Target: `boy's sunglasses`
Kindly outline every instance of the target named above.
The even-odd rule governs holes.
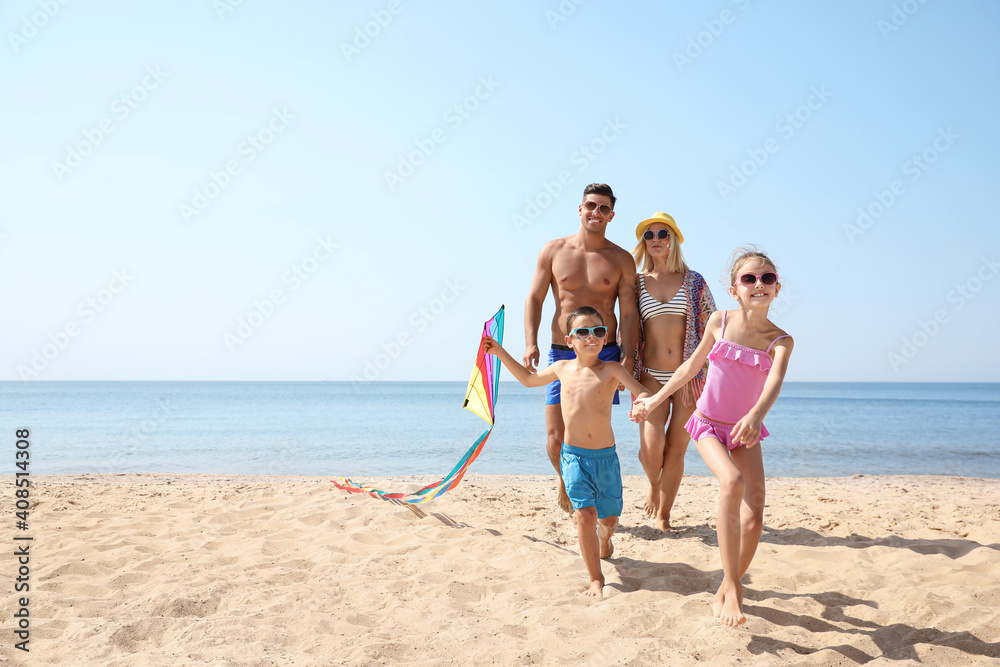
[[[607,335],[608,329],[606,326],[597,326],[595,327],[579,327],[572,330],[569,335],[573,336],[584,341],[592,335],[597,338],[603,338]]]
[[[779,278],[775,272],[766,272],[760,274],[746,273],[739,276],[738,280],[740,284],[747,286],[754,286],[759,278],[762,284],[766,286],[773,286]]]
[[[643,239],[647,241],[652,240],[654,237],[660,240],[665,239],[669,237],[669,231],[665,229],[662,229],[655,232],[652,230],[646,230],[643,235]]]
[[[583,203],[584,210],[591,212],[597,209],[601,215],[606,216],[610,215],[612,211],[611,207],[607,205],[599,204],[594,201],[587,201]]]

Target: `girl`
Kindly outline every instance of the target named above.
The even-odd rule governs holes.
[[[635,400],[632,412],[633,420],[642,421],[674,392],[695,375],[708,358],[712,363],[703,393],[686,427],[706,464],[720,482],[720,502],[717,521],[717,534],[724,575],[713,604],[714,615],[727,625],[734,627],[747,621],[742,611],[743,591],[741,580],[753,559],[762,529],[765,488],[761,449],[757,444],[769,434],[761,422],[778,397],[793,345],[792,338],[767,319],[769,307],[781,289],[775,266],[764,253],[751,246],[737,250],[730,264],[730,293],[738,302],[739,310],[714,312],[709,319],[705,335],[694,354],[675,371],[673,378],[653,397]]]
[[[638,243],[633,252],[639,274],[636,280],[637,303],[641,321],[634,376],[645,386],[655,391],[668,382],[677,368],[693,354],[704,334],[706,322],[717,307],[704,277],[687,267],[681,249],[684,238],[673,218],[666,213],[658,212],[640,223],[635,230]],[[659,530],[670,531],[670,515],[684,471],[684,460],[690,439],[684,425],[693,412],[705,378],[703,367],[694,378],[649,415],[648,421],[640,426],[640,442],[639,459],[651,485],[643,508]]]

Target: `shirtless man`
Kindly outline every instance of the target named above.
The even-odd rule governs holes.
[[[582,306],[591,306],[599,311],[609,330],[608,340],[612,341],[601,352],[600,359],[619,361],[631,374],[638,335],[638,315],[634,288],[636,276],[634,259],[628,252],[605,238],[605,229],[614,216],[613,208],[616,200],[610,187],[604,184],[592,184],[585,187],[583,201],[579,206],[580,230],[575,234],[548,242],[541,250],[525,306],[525,351],[522,365],[531,372],[536,372],[539,360],[538,334],[543,304],[551,284],[556,308],[550,327],[551,345],[548,362],[575,358],[575,354],[564,344],[566,335],[565,324],[568,314]],[[559,476],[558,505],[568,513],[573,512],[560,472],[560,457],[565,431],[560,405],[560,384],[556,381],[549,385],[545,409],[547,432],[546,451],[553,467]],[[612,333],[617,330],[625,353],[623,357]],[[619,303],[620,321],[615,316],[615,301]],[[619,402],[616,391],[614,402]]]

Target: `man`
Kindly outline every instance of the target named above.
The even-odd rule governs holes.
[[[619,361],[631,374],[638,333],[638,317],[634,287],[636,276],[634,260],[629,253],[605,238],[605,229],[614,216],[615,196],[607,184],[591,184],[585,187],[583,201],[579,206],[580,230],[575,234],[548,242],[541,250],[525,306],[525,333],[526,347],[522,365],[533,373],[539,362],[538,334],[542,309],[550,284],[556,308],[551,324],[549,362],[575,358],[573,351],[563,344],[568,333],[565,329],[566,316],[579,307],[588,306],[597,309],[611,333],[617,329],[625,355],[612,341],[601,352],[600,359]],[[547,454],[559,478],[558,505],[568,514],[573,510],[560,473],[560,456],[565,430],[560,407],[560,383],[556,381],[549,385],[546,403]],[[620,321],[615,316],[615,301],[619,303]]]

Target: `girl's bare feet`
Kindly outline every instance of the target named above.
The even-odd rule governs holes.
[[[655,488],[651,485],[643,507],[644,512],[647,517],[652,518],[655,516],[658,508],[659,493],[659,489]]]
[[[713,616],[717,619],[720,615],[725,598],[725,595],[721,584],[714,597],[712,605]]]
[[[719,595],[722,595],[721,605],[718,612],[717,616],[722,623],[731,627],[737,627],[746,622],[746,618],[742,611],[742,607],[743,597],[741,584],[732,585],[724,582],[716,596],[716,603],[719,603]],[[713,604],[713,612],[715,612],[716,604]]]

